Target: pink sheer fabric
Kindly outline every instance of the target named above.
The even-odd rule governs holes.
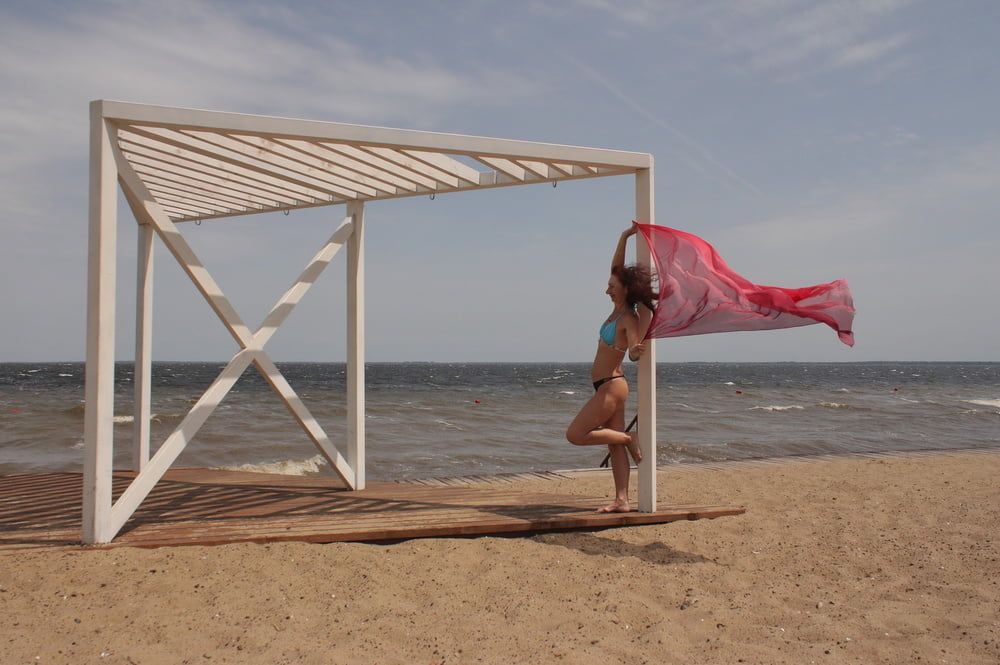
[[[637,224],[637,228],[650,247],[658,276],[660,296],[646,338],[662,338],[734,331],[778,329],[823,323],[837,331],[840,340],[849,346],[854,344],[852,325],[855,311],[850,290],[845,280],[800,288],[784,288],[754,284],[730,269],[709,243],[692,234],[662,226]]]

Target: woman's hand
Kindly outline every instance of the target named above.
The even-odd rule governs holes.
[[[636,234],[637,228],[635,224],[633,224],[628,228],[622,232],[622,237],[627,238],[631,236]]]
[[[646,349],[646,344],[644,341],[636,344],[629,348],[628,354],[630,359],[634,362],[638,361],[642,356]]]

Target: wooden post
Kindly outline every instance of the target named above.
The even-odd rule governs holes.
[[[655,340],[649,340],[644,354],[639,363],[638,380],[639,385],[638,400],[638,428],[643,460],[638,466],[639,510],[643,512],[654,512],[657,506],[656,485],[656,351]],[[642,223],[655,224],[654,203],[654,183],[652,162],[648,169],[641,169],[636,172],[636,220]],[[643,241],[636,242],[638,263],[653,270],[649,246]]]
[[[355,474],[354,490],[365,489],[365,394],[364,337],[364,203],[358,201],[347,203],[347,214],[353,218],[353,232],[348,241],[347,292],[347,459]]]
[[[112,503],[112,489],[115,326],[117,175],[108,125],[104,118],[102,101],[90,103],[90,132],[87,333],[85,381],[84,456],[82,541],[86,543],[108,542],[111,538],[108,527]]]
[[[153,241],[155,234],[153,227],[147,223],[141,223],[137,217],[138,226],[137,255],[135,357],[133,377],[134,383],[134,413],[132,463],[133,470],[137,473],[143,470],[149,459],[151,404],[151,348],[152,326],[153,260]]]

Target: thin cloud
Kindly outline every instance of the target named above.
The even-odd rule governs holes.
[[[742,190],[747,190],[759,196],[765,195],[758,187],[715,158],[708,149],[686,134],[673,126],[660,116],[653,113],[644,106],[627,95],[619,88],[593,68],[563,51],[555,51],[556,54],[575,66],[589,78],[603,87],[641,116],[669,132],[681,144],[683,151],[679,155],[699,171],[716,177],[719,181],[731,187]]]
[[[875,65],[899,53],[910,40],[910,36],[900,33],[884,34],[887,25],[911,4],[913,0],[824,0],[819,2],[795,0],[730,0],[715,3],[695,2],[686,3],[632,2],[625,0],[575,0],[577,10],[602,12],[621,24],[663,34],[670,30],[697,37],[691,42],[708,51],[719,54],[737,68],[771,75],[783,81],[832,69]]]
[[[267,11],[265,17],[250,5],[237,14],[221,6],[191,2],[137,3],[83,7],[54,16],[0,16],[0,85],[5,91],[5,103],[0,110],[0,149],[0,175],[15,193],[6,208],[52,214],[47,197],[41,196],[41,170],[85,159],[87,146],[87,102],[99,98],[325,119],[430,128],[440,116],[457,107],[509,105],[537,92],[535,85],[521,75],[495,68],[467,71],[437,63],[431,55],[417,53],[408,59],[367,52],[362,46],[319,30],[305,31],[300,18],[291,13]]]

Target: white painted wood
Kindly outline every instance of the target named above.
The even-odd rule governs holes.
[[[404,150],[403,152],[408,155],[446,172],[456,176],[460,179],[470,184],[478,185],[480,178],[480,172],[475,169],[464,164],[447,155],[439,153],[414,150]]]
[[[254,165],[243,159],[234,158],[211,146],[198,146],[195,139],[188,137],[184,140],[173,138],[184,136],[177,134],[163,136],[157,134],[158,128],[149,129],[129,126],[121,130],[131,144],[138,144],[163,151],[172,152],[188,160],[224,171],[229,170],[273,188],[287,192],[298,199],[303,199],[307,202],[329,201],[329,193],[320,187],[314,186],[300,178],[289,177],[275,169],[269,169]]]
[[[330,144],[322,144],[288,140],[277,140],[278,143],[284,144],[306,153],[320,160],[321,164],[327,165],[331,168],[335,168],[339,165],[351,172],[368,176],[392,187],[394,192],[396,188],[400,188],[411,191],[416,191],[417,185],[415,181],[400,177],[397,169],[391,169],[387,170],[373,166],[376,158],[366,153],[367,159],[354,158],[349,152],[356,149],[351,146],[334,146]]]
[[[233,338],[241,347],[246,348],[251,344],[253,335],[217,284],[173,223],[163,213],[156,201],[117,148],[115,152],[117,159],[120,180],[126,197],[142,219],[139,223],[149,223],[153,225],[162,241],[209,304]]]
[[[273,208],[275,204],[274,200],[265,202],[227,188],[215,186],[205,181],[200,181],[187,176],[175,175],[166,170],[147,167],[130,160],[135,171],[147,185],[157,184],[169,187],[174,191],[186,192],[193,196],[201,196],[206,197],[208,201],[233,209],[261,209],[266,205]]]
[[[222,130],[254,135],[304,140],[317,140],[356,145],[382,146],[475,156],[490,156],[624,167],[638,169],[651,168],[652,160],[650,154],[483,137],[283,118],[136,104],[116,101],[105,101],[106,117],[135,124],[156,124],[182,129]]]
[[[111,528],[114,389],[114,368],[117,208],[115,163],[112,151],[112,131],[103,118],[104,104],[98,100],[90,104],[90,175],[89,198],[87,333],[85,380],[84,451],[82,536],[83,543],[109,542],[113,535]]]
[[[150,192],[155,196],[157,201],[179,204],[187,208],[207,214],[227,214],[236,212],[236,207],[222,203],[205,201],[205,197],[186,192],[181,192],[176,188],[146,180],[145,183]]]
[[[109,528],[110,536],[104,542],[108,542],[120,530],[190,441],[247,368],[254,357],[254,352],[243,348],[230,361],[211,385],[199,399],[177,427],[168,437],[149,461],[142,473],[136,476],[112,507]]]
[[[296,201],[288,197],[278,197],[272,194],[262,194],[257,190],[237,182],[226,180],[190,170],[186,171],[181,168],[132,153],[126,150],[125,157],[144,181],[149,177],[157,177],[166,182],[172,182],[190,187],[194,190],[207,192],[229,197],[233,200],[246,202],[248,208],[279,207],[282,203],[291,204]]]
[[[524,181],[527,175],[525,168],[507,159],[488,157],[477,157],[476,159],[485,165],[498,171],[518,181]]]
[[[325,432],[264,351],[256,352],[254,361],[264,378],[278,394],[290,412],[330,464],[332,468],[346,485],[352,489],[360,489],[355,486],[355,474],[350,465],[336,449]]]
[[[543,179],[550,179],[550,168],[548,164],[541,162],[521,159],[523,160],[517,160],[517,164],[523,167],[540,178]],[[551,175],[551,177],[558,178],[562,176],[557,172]]]
[[[313,199],[298,192],[267,184],[259,178],[258,174],[251,172],[244,174],[237,168],[230,168],[226,164],[177,150],[175,154],[168,152],[172,148],[149,141],[145,144],[138,144],[131,140],[123,131],[119,142],[130,163],[135,164],[147,164],[152,167],[166,170],[163,165],[168,163],[172,168],[168,170],[173,173],[226,185],[244,193],[252,194],[290,204]],[[135,159],[138,154],[143,160]]]
[[[297,280],[274,305],[253,337],[252,344],[255,348],[262,349],[317,279],[343,245],[351,236],[354,230],[354,221],[349,217],[344,219],[327,242],[311,260]]]
[[[262,169],[266,173],[282,173],[307,186],[317,187],[329,193],[348,198],[356,198],[360,195],[375,197],[378,192],[374,188],[354,182],[347,181],[322,169],[307,165],[298,160],[293,160],[261,146],[253,146],[227,135],[195,130],[185,130],[175,136],[192,138],[224,150],[226,155],[234,155],[243,162]]]
[[[138,224],[137,229],[137,263],[136,306],[135,354],[133,377],[134,385],[134,409],[132,463],[133,470],[138,473],[144,469],[149,459],[151,406],[152,314],[154,251],[153,243],[155,232],[150,224]]]
[[[638,480],[639,510],[645,512],[653,512],[657,509],[656,462],[656,342],[650,338],[647,342],[646,350],[638,364],[638,430],[643,459],[638,466]],[[650,168],[637,171],[635,177],[635,198],[636,220],[642,223],[655,224],[654,191],[654,177],[652,165]],[[654,271],[650,249],[637,233],[636,240],[637,262]]]
[[[364,204],[360,202],[347,203],[347,210],[354,222],[353,232],[348,242],[347,292],[347,441],[348,463],[355,473],[354,484],[355,489],[363,489],[366,485],[365,372],[364,246]]]
[[[451,174],[429,165],[425,162],[393,149],[375,146],[358,146],[362,149],[408,170],[422,175],[433,180],[435,189],[442,189],[442,185],[446,188],[459,188],[459,178]]]
[[[322,142],[315,144],[325,150],[340,154],[372,166],[382,171],[392,173],[405,181],[415,183],[417,192],[422,188],[433,191],[437,186],[437,182],[415,171],[410,170],[376,155],[372,152],[364,150],[359,147],[351,145]],[[410,188],[401,185],[405,190]]]
[[[374,197],[380,193],[395,194],[397,187],[380,179],[345,168],[338,162],[318,159],[311,152],[300,150],[280,142],[254,136],[238,135],[228,135],[228,137],[258,150],[263,150],[305,167],[305,172],[322,179],[328,179],[335,184],[339,184],[355,191]]]

